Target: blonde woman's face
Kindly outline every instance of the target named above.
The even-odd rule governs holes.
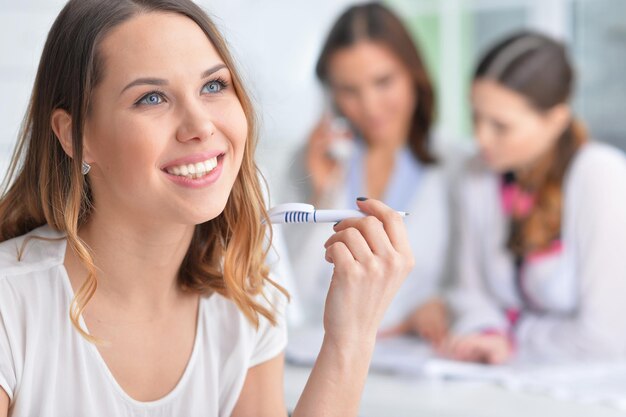
[[[391,142],[403,143],[407,140],[417,99],[413,82],[410,73],[398,57],[382,44],[368,41],[361,41],[354,45],[334,52],[329,61],[329,79],[336,104],[340,110],[359,131],[371,145],[387,145]]]
[[[151,221],[187,224],[198,224],[214,218],[223,211],[241,165],[247,134],[246,118],[233,86],[230,72],[205,34],[192,20],[180,15],[168,13],[150,13],[137,16],[115,28],[102,42],[100,51],[103,58],[103,77],[95,91],[85,129],[85,160],[92,165],[90,177],[96,210],[108,209]]]
[[[569,119],[569,111],[564,104],[546,112],[540,112],[533,108],[522,95],[493,81],[479,79],[473,83],[471,97],[474,122],[474,133],[482,157],[489,167],[500,172],[528,169],[554,146]]]

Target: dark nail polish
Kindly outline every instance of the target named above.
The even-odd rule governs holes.
[[[341,221],[337,222],[333,225],[333,229],[334,228],[339,224],[342,222]]]
[[[360,201],[365,201],[369,199],[366,197],[358,197],[357,200]]]

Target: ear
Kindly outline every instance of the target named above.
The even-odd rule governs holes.
[[[564,103],[555,106],[549,110],[546,114],[547,121],[554,136],[558,138],[561,134],[567,127],[571,120],[571,109],[569,105]]]
[[[65,110],[59,109],[55,109],[52,114],[51,119],[51,127],[65,152],[69,156],[73,159],[72,130],[72,120],[70,115]]]

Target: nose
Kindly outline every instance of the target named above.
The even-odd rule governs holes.
[[[371,89],[364,89],[361,93],[359,98],[360,100],[360,106],[364,115],[367,117],[372,117],[376,116],[378,108],[378,98],[376,92]]]
[[[180,108],[180,123],[176,133],[177,141],[184,142],[195,140],[196,141],[203,141],[209,139],[215,134],[216,128],[215,124],[213,122],[210,110],[208,109],[200,103],[190,103]]]

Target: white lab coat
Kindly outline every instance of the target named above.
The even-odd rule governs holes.
[[[461,181],[459,190],[460,232],[457,285],[450,295],[449,302],[456,314],[455,332],[461,334],[489,329],[513,332],[520,351],[535,358],[558,359],[599,359],[626,358],[626,233],[626,159],[621,152],[607,145],[589,143],[583,147],[575,157],[564,181],[564,198],[561,235],[562,251],[526,264],[521,281],[524,292],[532,302],[532,308],[524,308],[515,284],[513,258],[505,247],[508,231],[508,220],[501,205],[499,177],[485,168],[476,159],[471,161]],[[512,330],[503,312],[509,308],[522,309],[522,316]]]

